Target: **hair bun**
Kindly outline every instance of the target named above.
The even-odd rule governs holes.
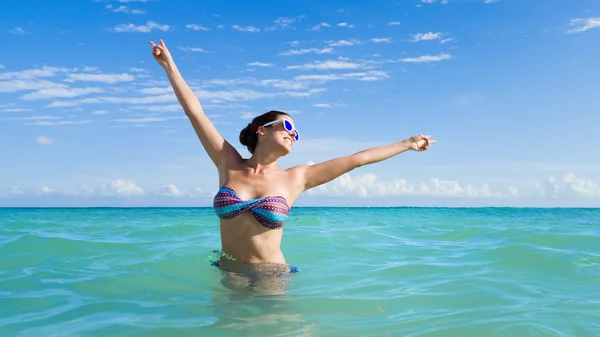
[[[242,145],[247,146],[249,142],[249,140],[250,130],[252,125],[250,122],[245,128],[241,130],[239,138],[239,140]]]

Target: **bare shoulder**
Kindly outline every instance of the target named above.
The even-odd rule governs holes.
[[[296,190],[297,194],[301,194],[304,190],[306,170],[310,165],[303,164],[301,165],[294,166],[285,170],[286,178],[290,186],[294,186],[294,190]]]

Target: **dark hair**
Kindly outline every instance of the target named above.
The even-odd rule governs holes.
[[[289,116],[287,113],[280,111],[272,110],[254,118],[245,128],[241,130],[239,138],[241,144],[246,146],[249,152],[253,154],[255,150],[258,143],[258,135],[257,133],[258,127],[277,119],[277,117],[282,115]]]

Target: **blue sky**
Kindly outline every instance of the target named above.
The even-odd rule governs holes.
[[[225,137],[247,156],[248,152],[238,143],[238,134],[252,116],[274,109],[291,112],[303,138],[281,162],[282,167],[324,160],[400,140],[419,133],[431,134],[438,143],[426,153],[405,153],[384,162],[363,167],[303,195],[295,205],[534,206],[600,206],[600,159],[595,131],[600,123],[599,74],[600,2],[591,0],[571,1],[458,0],[249,2],[243,1],[88,0],[53,3],[40,1],[4,1],[0,13],[0,31],[4,49],[0,56],[0,151],[4,165],[0,166],[0,206],[209,206],[218,183],[215,169],[202,148],[170,88],[163,70],[154,62],[148,41],[164,39],[186,80],[197,93],[208,114]]]

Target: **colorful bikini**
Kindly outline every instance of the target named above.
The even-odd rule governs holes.
[[[289,212],[289,207],[285,198],[280,196],[270,196],[243,201],[234,190],[225,186],[220,188],[214,198],[213,205],[215,211],[218,217],[222,219],[231,219],[246,211],[250,211],[260,224],[270,229],[277,229],[283,227],[288,218]]]

